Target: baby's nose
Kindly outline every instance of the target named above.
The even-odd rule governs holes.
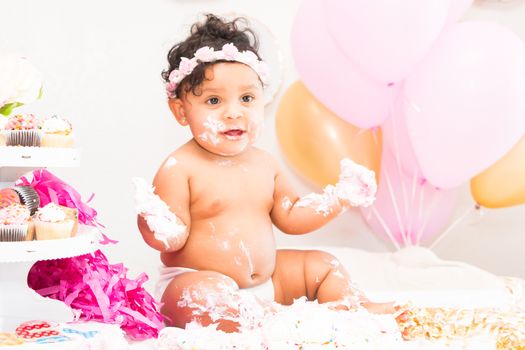
[[[226,112],[225,117],[228,119],[237,119],[242,117],[243,115],[241,111],[236,109],[231,109]]]

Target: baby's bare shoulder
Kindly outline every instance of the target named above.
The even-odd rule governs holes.
[[[277,164],[277,161],[274,155],[267,151],[256,147],[252,147],[252,154],[258,161],[262,161],[273,167]]]
[[[191,171],[192,157],[188,148],[184,145],[170,153],[163,161],[160,166],[157,172],[156,178],[159,178],[167,176],[171,177],[177,174],[181,176],[183,175],[187,176]]]

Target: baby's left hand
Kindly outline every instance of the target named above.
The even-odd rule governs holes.
[[[374,202],[377,189],[377,186],[375,178],[375,173],[367,168],[352,161],[352,160],[346,158],[341,160],[340,164],[341,168],[341,172],[339,176],[339,180],[335,187],[337,196],[340,202],[343,206],[364,207],[370,206]]]

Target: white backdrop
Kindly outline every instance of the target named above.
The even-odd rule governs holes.
[[[234,12],[255,19],[268,27],[261,39],[270,41],[272,32],[283,55],[284,79],[279,96],[285,91],[287,86],[298,78],[291,56],[289,38],[292,20],[300,0],[273,0],[257,1],[235,0],[92,0],[88,1],[66,0],[0,0],[0,53],[19,52],[30,58],[45,77],[44,99],[20,110],[45,116],[56,112],[74,124],[77,143],[82,150],[81,168],[51,170],[77,188],[87,199],[92,192],[96,194],[92,204],[98,210],[100,222],[106,225],[109,236],[120,241],[117,245],[104,247],[104,251],[113,263],[122,262],[129,267],[131,278],[144,270],[154,279],[159,262],[158,254],[144,244],[136,227],[131,177],[140,176],[150,181],[163,158],[190,137],[189,131],[178,126],[168,110],[160,73],[166,66],[166,55],[171,45],[186,34],[189,26],[204,12],[223,14]],[[500,275],[525,276],[525,206],[506,209],[484,210],[467,216],[434,250],[441,258],[466,261]],[[278,245],[328,245],[347,246],[374,251],[389,251],[393,247],[371,233],[356,210],[342,215],[317,232],[303,236],[286,236],[276,231]],[[520,0],[508,3],[478,2],[467,14],[466,18],[487,18],[506,24],[525,39],[525,5]],[[286,164],[280,152],[274,129],[275,102],[267,110],[267,126],[257,145],[269,151]],[[474,205],[465,185],[452,222]],[[301,194],[310,193],[314,188],[289,169],[289,174]]]

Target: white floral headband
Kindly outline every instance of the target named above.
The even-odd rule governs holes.
[[[212,48],[205,46],[198,49],[195,53],[193,58],[189,59],[183,56],[177,70],[175,68],[169,75],[168,81],[166,84],[166,90],[169,98],[177,98],[176,90],[180,83],[186,76],[190,75],[199,63],[213,62],[219,60],[234,61],[246,64],[256,72],[264,85],[268,85],[268,67],[266,63],[258,59],[254,52],[250,51],[239,51],[233,43],[230,43],[223,45],[222,50],[216,51]]]

